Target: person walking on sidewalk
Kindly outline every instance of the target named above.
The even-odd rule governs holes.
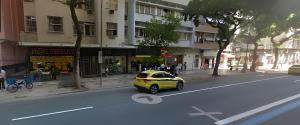
[[[3,90],[1,89],[5,90],[5,84],[4,83],[6,78],[6,74],[5,70],[2,69],[2,67],[0,67],[0,90]]]

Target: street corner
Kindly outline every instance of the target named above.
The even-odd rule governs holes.
[[[154,95],[146,94],[134,94],[136,95],[132,95],[132,100],[138,103],[143,104],[148,104],[152,105],[154,104],[158,104],[162,102],[162,98],[158,96]]]

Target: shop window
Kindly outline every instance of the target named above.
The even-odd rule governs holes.
[[[117,37],[117,23],[107,23],[107,35],[110,39],[111,38]]]
[[[48,16],[49,30],[49,32],[63,32],[63,18],[62,17],[52,16]]]
[[[34,16],[26,16],[25,19],[26,17],[25,21],[26,19],[26,26],[25,31],[28,32],[36,32],[37,30],[36,17]]]

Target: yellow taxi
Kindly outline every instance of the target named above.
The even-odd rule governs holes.
[[[300,65],[298,64],[299,65],[294,65],[289,68],[288,70],[288,74],[293,75],[300,75]]]
[[[148,70],[149,71],[145,71],[138,74],[135,79],[134,86],[139,89],[143,89],[148,90],[151,94],[155,94],[160,90],[167,89],[171,89],[173,88],[178,90],[182,90],[184,86],[185,82],[182,78],[173,76],[173,75],[169,73],[164,71],[160,71]]]

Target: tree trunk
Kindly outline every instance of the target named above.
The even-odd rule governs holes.
[[[76,89],[80,89],[81,88],[80,73],[79,63],[80,57],[80,49],[82,37],[82,32],[80,28],[79,21],[78,23],[78,18],[76,14],[75,8],[77,5],[77,0],[71,0],[70,3],[70,9],[71,15],[74,25],[77,30],[77,37],[75,45],[75,49],[73,50],[75,50],[74,59],[74,71],[73,76],[75,81],[74,82],[74,86]]]
[[[252,63],[250,69],[251,72],[255,72],[256,70],[257,65],[256,64],[258,57],[257,52],[258,48],[258,44],[256,43],[254,43],[254,47],[253,56]]]
[[[221,58],[221,55],[223,51],[223,49],[219,49],[219,51],[217,53],[216,62],[213,72],[212,76],[217,76],[215,77],[219,76],[218,71],[219,66]]]
[[[279,50],[277,46],[275,44],[274,48],[274,52],[275,56],[274,54],[275,58],[274,63],[272,69],[276,69],[278,64],[279,54]]]

